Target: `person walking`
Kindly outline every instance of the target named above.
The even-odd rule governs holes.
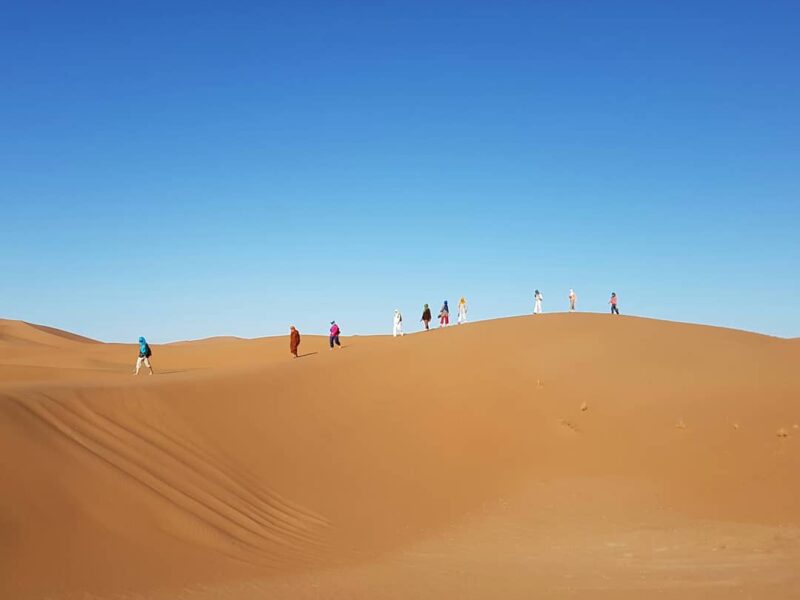
[[[424,304],[424,306],[421,320],[424,324],[425,331],[429,330],[429,324],[432,318],[431,311],[428,304]]]
[[[535,304],[533,314],[542,314],[542,303],[543,297],[540,291],[537,289],[534,294]]]
[[[570,289],[569,294],[569,311],[571,312],[575,312],[576,310],[577,295],[575,293],[573,289]]]
[[[393,324],[393,337],[397,337],[399,335],[402,337],[404,334],[402,328],[402,316],[400,310],[396,309],[394,313]]]
[[[449,308],[447,300],[445,300],[440,310],[439,317],[440,324],[440,328],[445,327],[449,325]]]
[[[612,292],[611,297],[609,301],[609,303],[611,307],[611,314],[614,315],[612,314],[620,315],[620,313],[617,306],[618,300],[616,293]]]
[[[153,355],[151,349],[144,337],[139,337],[139,351],[134,374],[137,376],[143,363],[148,369],[151,376],[153,372],[149,358]]]
[[[333,350],[335,345],[341,349],[341,344],[339,339],[341,331],[339,326],[335,321],[331,321],[330,335],[329,337],[330,349]]]
[[[460,299],[457,309],[457,315],[458,313],[457,320],[458,324],[466,323],[467,319],[467,311],[468,311],[466,299],[462,296]]]
[[[290,326],[290,351],[294,358],[298,358],[298,349],[301,339],[299,331],[294,326]]]

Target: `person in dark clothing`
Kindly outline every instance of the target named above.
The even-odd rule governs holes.
[[[424,304],[424,307],[421,320],[424,324],[425,330],[429,330],[429,324],[432,319],[432,314],[428,304]]]

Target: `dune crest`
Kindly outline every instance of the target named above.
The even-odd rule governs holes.
[[[0,319],[0,343],[11,344],[23,344],[28,343],[55,346],[61,346],[71,343],[89,343],[96,344],[101,342],[89,338],[51,327],[20,321]]]

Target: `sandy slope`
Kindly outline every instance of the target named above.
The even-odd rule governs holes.
[[[0,321],[0,598],[399,598],[800,598],[800,428],[800,345],[792,341],[729,330],[604,315],[573,314],[507,319],[406,336],[346,338],[343,351],[328,352],[325,339],[304,336],[300,361],[289,358],[286,338],[249,340],[222,338],[154,347],[155,377],[131,377],[136,346],[105,344],[18,322]]]

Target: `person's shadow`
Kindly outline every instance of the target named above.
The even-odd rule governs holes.
[[[301,354],[296,357],[299,358],[307,357],[309,356],[318,354],[318,352],[311,352],[309,353]]]

